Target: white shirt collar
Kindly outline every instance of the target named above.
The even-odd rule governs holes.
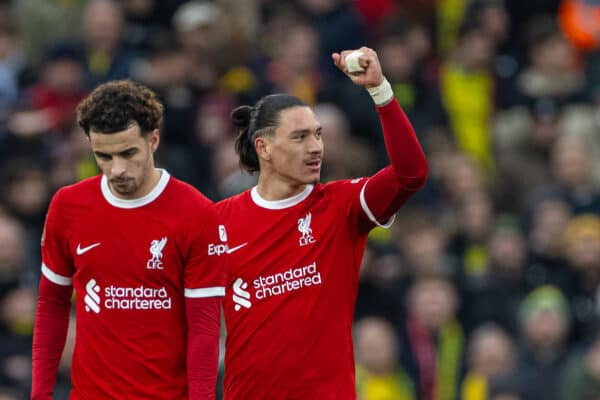
[[[288,208],[294,206],[298,204],[307,198],[311,193],[315,185],[309,184],[305,188],[301,193],[285,199],[272,201],[266,200],[260,196],[256,186],[251,189],[251,197],[255,204],[263,208],[276,210]]]
[[[152,190],[147,194],[139,198],[133,199],[122,199],[117,197],[111,192],[106,175],[103,175],[101,179],[101,190],[103,195],[107,202],[113,206],[120,208],[129,209],[140,207],[148,204],[155,200],[165,189],[170,179],[170,175],[165,169],[159,169],[161,172],[161,176],[158,182]]]

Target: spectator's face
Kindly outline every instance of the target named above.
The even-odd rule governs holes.
[[[427,30],[424,26],[416,25],[406,34],[405,41],[410,53],[411,57],[417,62],[421,61],[427,57],[431,51],[432,44],[430,36]]]
[[[475,30],[465,35],[461,42],[462,46],[462,60],[469,69],[487,69],[491,64],[492,59],[494,55],[494,45],[489,35],[488,35],[482,31]]]
[[[20,288],[22,289],[15,289],[7,294],[1,304],[2,308],[2,319],[6,325],[13,333],[21,335],[30,335],[32,332],[35,313],[35,308],[36,300],[35,295],[32,289]]]
[[[19,46],[18,42],[18,38],[16,34],[5,32],[7,31],[0,31],[0,60],[4,60],[6,59],[15,53]]]
[[[397,363],[397,357],[398,347],[396,335],[390,324],[384,321],[376,318],[367,318],[358,322],[356,328],[356,351],[357,363],[363,367],[369,372],[378,375],[382,375],[392,373]]]
[[[460,154],[455,154],[449,156],[440,167],[444,169],[440,171],[442,176],[444,188],[451,200],[457,200],[466,193],[482,189],[484,185],[482,176],[474,161]]]
[[[460,221],[463,231],[469,239],[480,239],[484,238],[489,230],[492,216],[492,207],[491,200],[485,192],[479,190],[463,194],[460,207]]]
[[[555,73],[568,72],[574,68],[576,59],[576,54],[574,49],[566,39],[560,34],[556,34],[556,35],[535,46],[532,50],[532,57],[533,63],[541,72]]]
[[[379,50],[379,55],[381,63],[384,67],[386,76],[390,79],[391,82],[397,81],[400,82],[409,80],[412,77],[415,61],[408,47],[403,43],[401,39],[392,37],[386,40],[384,40]]]
[[[514,364],[514,350],[512,344],[507,337],[496,333],[489,333],[488,335],[480,337],[478,343],[474,343],[474,351],[472,355],[472,361],[471,370],[489,378],[497,376],[507,376],[513,370]]]
[[[543,310],[539,311],[535,311],[528,319],[525,323],[525,334],[528,341],[532,346],[536,347],[547,348],[559,345],[563,342],[567,332],[567,325],[564,319],[557,312],[549,310]]]
[[[557,142],[553,154],[552,164],[555,175],[561,183],[570,188],[576,187],[590,182],[592,177],[591,172],[593,170],[589,152],[584,141],[573,137],[574,138],[566,138]]]
[[[442,231],[436,227],[430,226],[426,226],[421,229],[405,237],[402,243],[402,249],[415,273],[419,275],[422,274],[441,272],[444,254],[444,250],[446,243],[446,239]]]
[[[438,329],[454,318],[457,306],[457,302],[455,290],[451,283],[444,280],[439,280],[426,280],[418,283],[411,289],[410,296],[410,304],[411,310],[418,320],[425,324],[429,329]]]
[[[152,184],[150,178],[154,169],[153,153],[158,148],[159,140],[159,131],[155,130],[147,135],[142,137],[139,125],[135,124],[122,131],[111,134],[98,133],[91,130],[90,135],[91,147],[99,167],[108,180],[111,191],[119,197],[126,199],[135,199],[147,194],[151,189]]]
[[[401,277],[403,273],[403,266],[399,256],[395,254],[388,254],[377,257],[373,262],[372,275],[376,280],[379,283],[383,285],[397,283],[397,279]]]
[[[222,33],[218,26],[214,24],[206,24],[190,30],[177,32],[177,39],[187,53],[194,54],[198,56],[209,56],[215,53],[213,51],[218,51],[223,42],[222,37]]]
[[[504,40],[508,34],[509,28],[509,19],[508,14],[504,8],[500,6],[487,6],[481,12],[480,18],[481,24],[485,30],[496,42],[500,42]]]
[[[237,173],[239,170],[239,160],[233,141],[229,140],[225,140],[217,143],[214,146],[213,167],[214,175],[214,179],[217,184],[220,184],[233,174]]]
[[[586,271],[591,272],[595,271],[600,272],[600,243],[597,238],[591,235],[586,235],[576,240],[573,240],[571,244],[567,246],[566,255],[570,266],[577,271],[582,272]]]
[[[317,64],[319,46],[317,33],[310,26],[294,26],[282,40],[278,52],[277,60],[281,63],[285,64],[289,71],[294,73],[303,74],[314,69]],[[296,78],[291,75],[290,78]]]
[[[123,15],[119,8],[109,1],[92,1],[86,9],[83,19],[83,30],[87,40],[93,48],[100,49],[107,51],[111,51],[118,47],[121,37],[123,26]]]
[[[0,282],[5,282],[15,279],[20,270],[24,255],[23,250],[23,244],[25,240],[23,228],[14,220],[5,216],[0,215]]]
[[[328,152],[325,157],[325,163],[342,163],[345,156],[347,156],[347,146],[349,141],[351,141],[351,135],[349,129],[349,123],[345,116],[339,109],[332,105],[327,104],[317,105],[314,109],[316,115],[321,124],[323,129],[327,134],[322,137],[324,146],[328,148]]]
[[[279,115],[279,124],[272,135],[266,135],[255,139],[255,145],[261,161],[261,178],[273,178],[289,185],[301,185],[318,182],[320,178],[321,164],[323,153],[323,144],[321,138],[321,128],[312,111],[309,107],[297,106],[281,111]]]
[[[492,237],[489,243],[489,254],[495,267],[499,269],[501,273],[510,274],[519,274],[526,257],[526,244],[522,235],[517,232],[505,230],[496,232]]]
[[[537,252],[552,255],[556,255],[562,253],[563,245],[563,236],[571,215],[569,207],[566,203],[560,200],[545,200],[537,205],[534,214],[532,228],[530,236],[531,247]]]

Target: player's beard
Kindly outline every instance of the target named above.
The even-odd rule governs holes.
[[[140,186],[138,182],[133,178],[117,178],[112,180],[111,181],[111,186],[114,191],[120,195],[127,197],[133,195],[137,191]]]
[[[117,194],[126,198],[134,198],[134,199],[146,194],[147,193],[139,193],[147,181],[151,179],[152,173],[154,169],[153,159],[148,157],[143,164],[139,165],[142,169],[140,175],[135,174],[138,168],[134,167],[130,170],[133,176],[123,176],[110,179],[111,187]]]

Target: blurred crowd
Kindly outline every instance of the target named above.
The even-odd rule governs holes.
[[[32,327],[40,269],[39,241],[49,199],[59,187],[99,173],[85,139],[74,120],[73,108],[97,83],[130,77],[157,90],[166,107],[158,163],[176,177],[188,181],[216,201],[251,187],[257,179],[240,171],[233,143],[236,135],[228,116],[235,105],[252,104],[262,95],[274,92],[292,93],[312,105],[324,129],[325,153],[322,181],[370,175],[388,163],[377,115],[369,95],[333,67],[330,52],[367,46],[376,50],[397,98],[412,121],[430,162],[430,177],[426,186],[401,210],[392,229],[372,231],[363,263],[356,312],[355,336],[358,392],[360,400],[600,400],[600,23],[600,0],[89,0],[0,0],[0,400],[25,399],[30,385]],[[69,337],[59,373],[56,398],[67,398],[73,336]]]

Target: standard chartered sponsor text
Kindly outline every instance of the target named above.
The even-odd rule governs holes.
[[[255,297],[258,299],[264,299],[273,296],[280,295],[314,285],[320,285],[322,282],[321,274],[317,269],[316,262],[302,267],[294,268],[293,267],[283,272],[267,276],[261,276],[253,280],[253,285],[255,289]]]
[[[172,305],[172,300],[165,287],[159,288],[151,288],[142,286],[136,287],[120,287],[111,285],[104,289],[105,298],[104,303],[105,308],[110,309],[133,310],[154,310],[171,309]]]

